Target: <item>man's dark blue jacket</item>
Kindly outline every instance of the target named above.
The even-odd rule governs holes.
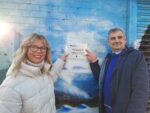
[[[118,61],[112,73],[112,76],[110,82],[110,101],[112,109],[112,113],[145,113],[148,97],[148,72],[147,65],[145,61],[145,59],[142,53],[139,51],[132,48],[125,48],[120,54]],[[90,65],[94,76],[99,83],[100,90],[99,93],[99,103],[100,113],[105,113],[104,109],[103,100],[103,88],[107,64],[111,56],[111,54],[108,54],[105,59],[103,64],[100,66],[98,62],[92,63]],[[104,68],[104,72],[101,73],[100,71],[102,71],[102,67]]]

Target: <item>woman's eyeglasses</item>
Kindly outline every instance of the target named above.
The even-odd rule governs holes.
[[[47,49],[47,47],[40,47],[33,45],[34,46],[29,46],[30,50],[33,52],[38,52],[36,51],[40,50],[40,52],[45,53]]]

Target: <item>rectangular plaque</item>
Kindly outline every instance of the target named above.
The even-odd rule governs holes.
[[[70,44],[66,45],[66,53],[69,53],[69,56],[67,57],[74,59],[86,59],[85,55],[86,53],[86,51],[85,51],[87,48],[87,44]]]

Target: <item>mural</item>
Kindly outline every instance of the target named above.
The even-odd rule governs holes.
[[[96,51],[101,61],[104,57],[106,53],[109,49],[106,43],[107,33],[110,28],[115,27],[120,27],[126,30],[126,21],[127,13],[126,15],[127,7],[127,0],[123,1],[117,0],[92,0],[71,0],[30,0],[25,1],[15,0],[7,0],[7,4],[5,0],[1,0],[0,7],[0,20],[4,23],[9,23],[9,27],[6,29],[11,28],[6,33],[0,36],[0,60],[1,64],[0,69],[1,82],[11,62],[12,55],[16,50],[23,38],[27,36],[32,32],[37,32],[42,34],[46,36],[51,46],[52,62],[53,62],[58,58],[65,52],[67,52],[66,47],[71,44],[72,45],[78,45],[76,44],[85,45],[90,51]],[[98,86],[91,72],[88,61],[84,58],[73,58],[69,57],[60,77],[55,84],[56,103],[57,107],[57,113],[98,113]],[[8,25],[0,25],[0,31],[4,30],[4,27],[8,26]]]

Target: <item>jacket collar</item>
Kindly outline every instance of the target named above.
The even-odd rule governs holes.
[[[122,55],[120,56],[125,55],[133,51],[134,50],[133,47],[127,47],[127,46],[121,51],[120,55]],[[106,58],[110,58],[112,55],[112,53],[108,53],[106,57]]]
[[[48,69],[50,69],[50,64],[46,63],[44,63],[42,70],[41,67],[37,67],[27,64],[23,62],[22,61],[20,71],[18,71],[22,73],[26,76],[35,77],[35,76],[39,76],[43,74],[42,71],[43,68],[47,70]]]

